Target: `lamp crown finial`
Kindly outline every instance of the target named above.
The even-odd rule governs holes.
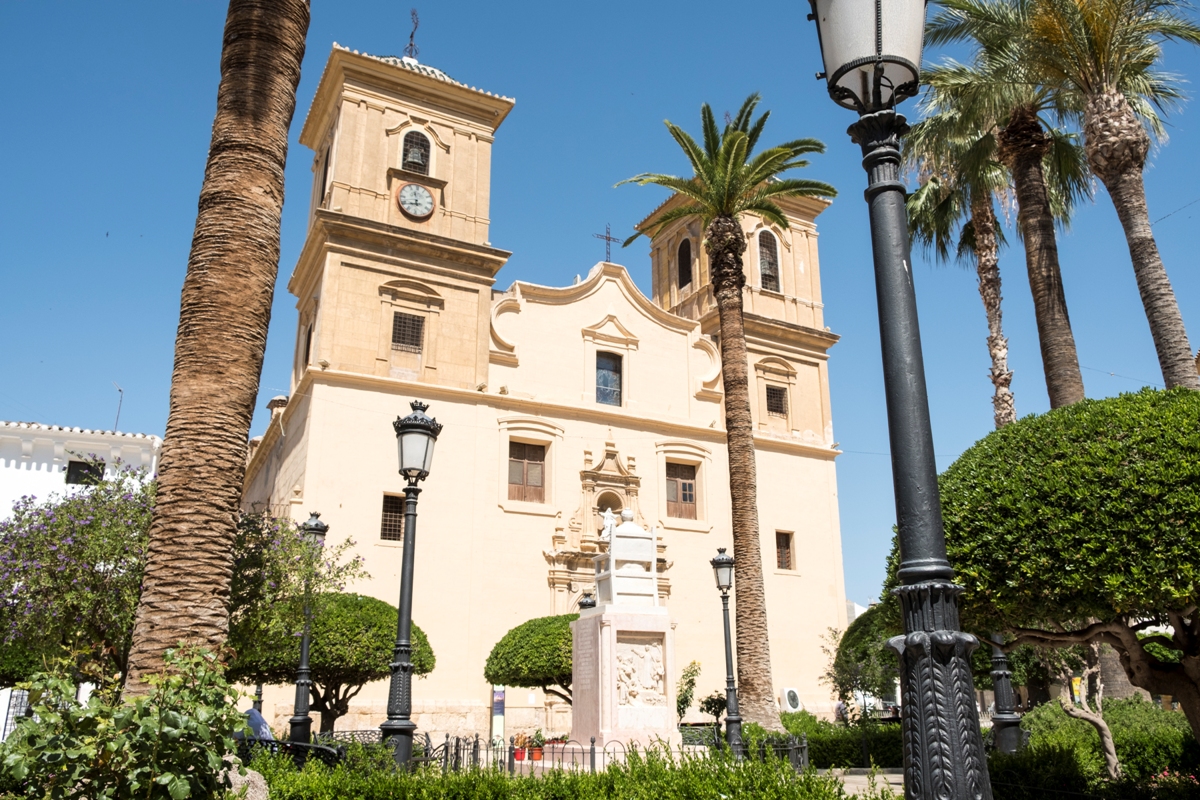
[[[419,400],[415,400],[410,403],[410,406],[414,412],[419,412],[423,413],[427,410],[429,406],[425,403]]]

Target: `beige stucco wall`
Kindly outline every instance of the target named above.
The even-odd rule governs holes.
[[[422,486],[415,556],[414,619],[428,635],[437,655],[437,669],[414,684],[414,713],[422,731],[488,734],[490,690],[481,673],[490,648],[512,627],[533,617],[572,611],[590,583],[603,503],[616,502],[635,511],[639,523],[660,533],[660,596],[675,621],[676,665],[702,662],[697,698],[724,686],[720,605],[709,562],[718,547],[731,548],[729,483],[716,320],[699,241],[697,280],[681,298],[667,253],[674,233],[653,246],[654,299],[644,297],[621,265],[597,263],[579,284],[558,288],[518,282],[502,293],[493,290],[494,276],[510,255],[486,243],[489,138],[513,104],[412,66],[336,49],[330,57],[301,139],[316,152],[312,223],[289,287],[300,311],[291,399],[277,407],[248,464],[244,504],[301,520],[316,510],[330,526],[330,542],[353,538],[371,577],[348,589],[397,603],[402,544],[380,540],[383,495],[402,495],[391,422],[420,398],[443,425],[430,478]],[[781,232],[781,292],[760,291],[750,257],[746,331],[758,455],[758,497],[775,692],[794,687],[810,711],[831,712],[829,689],[821,684],[823,636],[846,621],[827,357],[837,337],[823,328],[814,220],[826,204],[808,200],[785,207],[792,229]],[[450,147],[435,156],[430,185],[439,192],[439,209],[424,223],[396,213],[385,182],[397,175],[396,127],[408,120]],[[545,444],[547,482],[544,503],[508,501],[507,464],[509,441]],[[532,690],[508,690],[507,730],[568,731],[570,710]],[[670,462],[697,466],[697,520],[667,516],[665,469]],[[365,687],[339,728],[373,728],[385,717],[386,682]],[[623,357],[622,405],[596,402],[596,353]],[[399,310],[425,319],[420,355],[391,349],[391,316]],[[290,714],[292,690],[267,688],[266,714],[281,726]],[[793,569],[776,570],[776,531],[793,535]],[[786,389],[787,414],[766,414],[766,386]],[[334,147],[331,188],[321,186],[320,153]],[[743,226],[751,236],[763,222],[747,215]],[[569,263],[563,276],[582,271]]]

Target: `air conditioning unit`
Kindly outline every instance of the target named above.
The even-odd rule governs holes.
[[[803,710],[803,704],[797,689],[791,688],[786,688],[782,692],[781,699],[782,710],[786,712],[795,712]]]

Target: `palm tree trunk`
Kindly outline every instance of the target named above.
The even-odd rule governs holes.
[[[1089,165],[1108,190],[1125,233],[1136,279],[1166,387],[1182,386],[1200,390],[1200,380],[1177,301],[1151,231],[1142,174],[1150,143],[1148,136],[1123,95],[1114,90],[1090,97],[1085,107],[1084,134]]]
[[[709,256],[711,279],[718,308],[732,515],[733,550],[736,561],[735,606],[738,696],[741,715],[746,722],[754,722],[770,730],[783,731],[773,689],[757,505],[756,461],[748,380],[748,367],[744,328],[742,290],[745,284],[742,256],[746,248],[745,238],[737,219],[719,216],[707,228],[705,246]]]
[[[1007,368],[1008,342],[1002,331],[1002,308],[1001,278],[998,263],[998,243],[996,233],[996,220],[990,194],[972,199],[972,224],[975,235],[975,249],[977,264],[978,286],[987,319],[988,331],[987,343],[991,362],[990,376],[994,386],[993,404],[995,425],[997,429],[1016,420],[1015,399],[1010,389],[1013,373]]]
[[[1049,147],[1049,142],[1033,109],[1022,107],[1013,111],[1009,123],[1000,133],[1000,156],[1011,172],[1019,207],[1018,220],[1025,246],[1027,269],[1033,299],[1047,389],[1052,409],[1084,400],[1084,388],[1068,314],[1058,257],[1054,221],[1047,195],[1042,160]]]
[[[231,0],[225,26],[215,121],[182,297],[167,425],[159,468],[157,501],[149,535],[148,561],[135,621],[125,692],[143,693],[146,676],[162,669],[164,650],[182,641],[206,647],[220,647],[227,634],[233,539],[243,480],[248,434],[258,390],[279,256],[286,153],[310,14],[308,0]]]

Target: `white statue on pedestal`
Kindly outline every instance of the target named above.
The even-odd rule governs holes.
[[[600,538],[601,541],[611,541],[611,536],[616,526],[616,519],[611,508],[606,508],[602,516],[603,523]]]

